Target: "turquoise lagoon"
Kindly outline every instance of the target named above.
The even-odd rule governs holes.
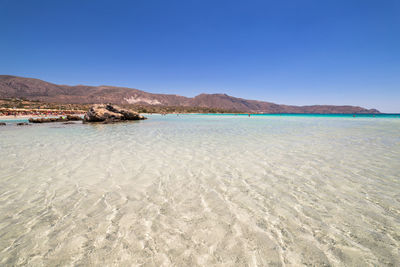
[[[6,121],[8,125],[0,127],[0,266],[26,265],[35,266],[73,265],[136,266],[297,266],[301,265],[324,266],[400,266],[400,120],[397,115],[290,115],[210,115],[149,115],[147,121],[108,125],[65,125],[61,123],[17,126],[15,121]]]

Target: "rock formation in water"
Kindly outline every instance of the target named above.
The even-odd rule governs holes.
[[[121,108],[114,105],[109,104],[105,105],[93,105],[85,115],[83,121],[86,122],[98,122],[109,123],[125,121],[134,120],[142,120],[147,119],[138,113],[131,110]]]
[[[76,115],[67,115],[66,119],[68,120],[66,121],[81,121],[84,119],[80,116]]]
[[[61,116],[57,118],[29,118],[28,122],[29,121],[31,123],[42,123],[59,122],[77,121],[83,120],[80,116],[72,115],[66,115],[68,116],[64,117]]]

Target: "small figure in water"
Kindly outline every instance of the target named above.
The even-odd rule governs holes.
[[[252,115],[248,114],[249,117]]]

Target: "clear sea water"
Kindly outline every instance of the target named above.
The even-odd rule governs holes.
[[[396,115],[329,116],[325,115],[259,115],[250,117],[242,115],[149,115],[147,121],[108,125],[65,125],[61,123],[17,126],[15,121],[6,121],[9,125],[0,127],[0,266],[59,266],[302,266],[400,266],[400,118]]]

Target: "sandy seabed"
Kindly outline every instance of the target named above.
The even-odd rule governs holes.
[[[33,266],[79,265],[88,266],[172,266],[400,266],[400,120],[396,119],[289,117],[247,117],[195,115],[169,116],[150,115],[149,120],[116,125],[64,125],[59,123],[21,127],[0,127],[0,266],[28,265]]]

